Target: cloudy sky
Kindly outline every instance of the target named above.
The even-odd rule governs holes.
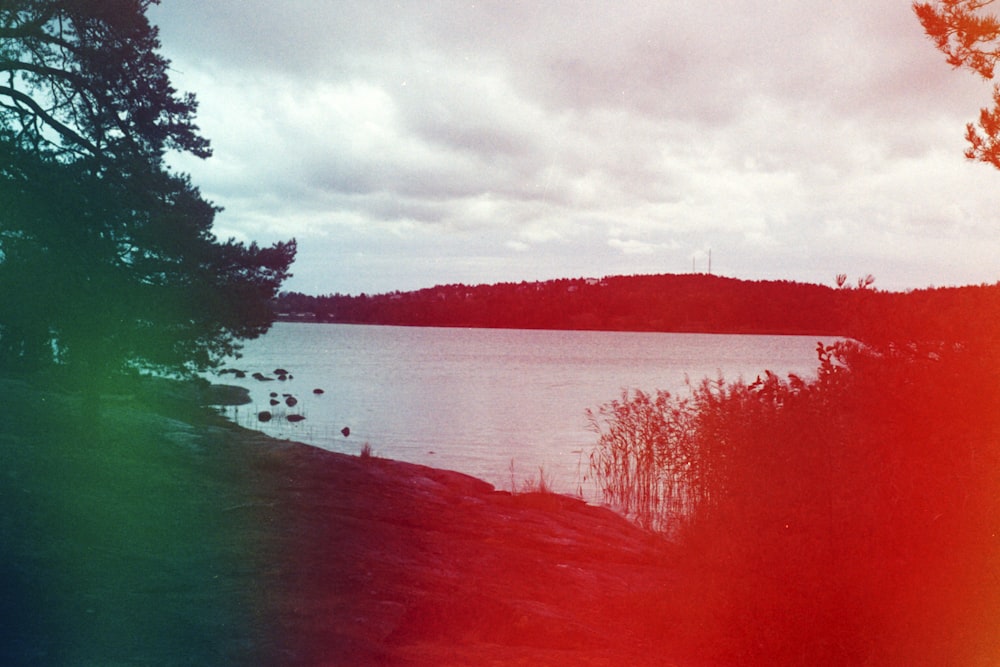
[[[706,271],[711,250],[713,273],[748,279],[787,279],[832,284],[837,273],[876,275],[876,287],[896,289],[1000,281],[1000,170],[964,160],[964,126],[989,102],[990,85],[963,71],[953,71],[923,34],[907,0],[802,0],[569,2],[164,0],[149,16],[161,29],[163,52],[173,63],[173,82],[200,98],[199,125],[215,146],[211,160],[173,159],[224,211],[217,220],[218,236],[265,242],[297,237],[300,253],[287,288],[312,294],[382,292],[461,282],[469,284],[617,274]]]

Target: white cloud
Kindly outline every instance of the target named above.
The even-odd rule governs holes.
[[[651,243],[642,241],[635,239],[629,239],[609,238],[608,245],[618,250],[627,255],[651,255],[663,250],[677,250],[677,243]]]
[[[885,288],[1000,279],[989,257],[1000,248],[999,173],[962,161],[962,128],[988,100],[989,88],[970,75],[951,71],[921,31],[908,3],[809,0],[793,3],[660,2],[588,3],[428,3],[225,0],[172,0],[153,9],[179,88],[195,90],[201,100],[200,123],[217,152],[208,162],[172,157],[226,211],[219,219],[219,232],[266,241],[295,235],[301,243],[293,288],[353,292],[416,287],[426,282],[467,282],[690,269],[691,258],[712,246],[718,270],[749,278],[774,277],[828,281],[840,271],[873,272]]]

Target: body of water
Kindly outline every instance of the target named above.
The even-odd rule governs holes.
[[[227,374],[213,380],[250,388],[253,404],[227,409],[227,415],[241,425],[334,451],[357,454],[366,442],[376,455],[466,472],[504,489],[539,475],[540,468],[557,492],[577,493],[597,436],[588,427],[585,410],[619,397],[623,389],[664,390],[686,395],[686,377],[696,384],[703,377],[752,380],[765,370],[815,377],[817,337],[399,327],[278,322],[266,336],[247,343],[242,357],[227,364],[248,373],[242,380]],[[290,371],[291,378],[260,381],[250,376],[255,372],[274,379],[276,368]],[[268,423],[260,422],[256,416],[265,409],[275,415]],[[301,415],[305,420],[290,423],[289,415]],[[286,405],[287,394],[294,397],[294,407]]]

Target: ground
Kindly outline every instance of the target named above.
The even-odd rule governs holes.
[[[170,389],[129,386],[104,400],[100,416],[81,414],[86,403],[56,390],[43,391],[29,381],[1,380],[10,419],[0,432],[5,513],[0,520],[3,632],[0,660],[3,664],[510,665],[681,665],[673,648],[689,620],[671,612],[671,592],[678,587],[667,541],[637,528],[609,510],[548,493],[510,494],[463,474],[377,458],[336,454],[240,429],[193,405],[210,399],[179,384]]]

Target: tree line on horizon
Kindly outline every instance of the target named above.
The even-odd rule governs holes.
[[[995,321],[995,304],[1000,284],[939,288],[892,292],[870,289],[870,278],[851,288],[838,276],[838,288],[801,282],[766,280],[751,281],[706,274],[655,274],[476,285],[450,284],[412,291],[377,294],[311,296],[296,292],[281,292],[273,304],[279,319],[330,323],[495,328],[832,335],[881,340],[902,334],[909,340],[955,338],[959,330],[988,329]]]

